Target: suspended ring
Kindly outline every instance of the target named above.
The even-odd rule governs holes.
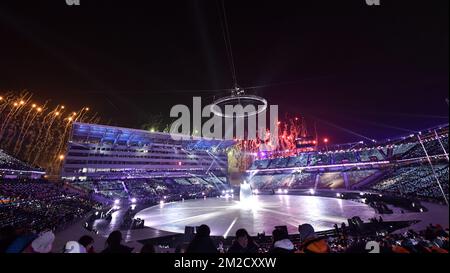
[[[236,96],[232,95],[230,96],[224,97],[214,102],[210,107],[211,112],[215,115],[220,117],[229,118],[243,118],[251,116],[257,115],[265,111],[266,111],[268,105],[267,100],[261,97],[253,95],[240,95]],[[241,105],[241,100],[244,100],[256,102],[256,107],[255,111],[251,112],[245,112],[244,115],[237,115],[235,116],[233,112],[232,115],[218,111],[216,107],[220,108],[219,104],[220,105]],[[225,104],[230,102],[234,102],[230,104]],[[262,105],[262,108],[257,106]],[[249,105],[251,104],[246,104]],[[245,110],[245,106],[244,107]]]

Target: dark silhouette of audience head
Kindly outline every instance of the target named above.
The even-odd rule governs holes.
[[[121,244],[122,240],[122,233],[119,231],[113,231],[109,236],[106,241],[106,248],[101,252],[104,253],[129,253],[134,249]]]
[[[106,241],[106,243],[108,247],[112,246],[116,246],[120,245],[120,244],[122,240],[122,233],[119,231],[113,231],[108,237]]]
[[[197,237],[209,237],[210,235],[210,230],[209,226],[205,225],[202,225],[197,228],[196,238]]]
[[[235,239],[232,245],[228,250],[228,253],[257,253],[258,251],[258,245],[254,242],[252,238],[245,229],[237,229]]]
[[[280,241],[285,239],[289,239],[289,237],[287,233],[284,230],[276,228],[276,229],[273,230],[272,234],[273,242],[275,242]]]
[[[301,243],[299,247],[298,252],[303,253],[330,253],[330,248],[326,240],[318,237],[312,225],[308,224],[303,224],[298,227],[300,241]]]
[[[180,244],[176,247],[175,252],[175,253],[179,254],[182,253],[186,253],[187,249],[189,245],[189,243],[183,243],[181,244]]]
[[[314,239],[317,237],[314,229],[312,225],[308,224],[303,224],[298,227],[298,229],[300,236],[300,241],[305,241],[309,240]]]
[[[151,243],[146,243],[141,249],[140,253],[156,253],[155,246]]]
[[[210,231],[211,233],[209,226],[205,225],[200,225],[202,226],[197,227],[196,231],[197,231],[195,236],[191,243],[189,245],[186,251],[186,253],[216,253],[218,252],[217,248],[214,243],[210,236]]]
[[[93,253],[94,251],[94,246],[93,248],[94,240],[91,236],[85,235],[78,240],[78,243],[85,247],[86,251],[89,253]]]
[[[269,251],[272,253],[290,253],[294,251],[294,246],[292,242],[290,241],[289,236],[286,230],[278,228],[275,228],[272,233],[272,238],[273,242],[272,249]]]
[[[248,245],[249,241],[249,237],[250,237],[248,233],[245,229],[240,229],[236,231],[236,241],[241,247],[246,248]]]

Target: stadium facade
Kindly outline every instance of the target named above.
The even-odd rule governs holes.
[[[64,158],[61,175],[63,179],[74,180],[141,178],[187,176],[198,174],[221,175],[227,171],[227,163],[226,148],[234,144],[234,141],[208,140],[196,137],[190,137],[190,140],[174,140],[169,133],[152,132],[141,130],[82,123],[74,123],[66,154]]]

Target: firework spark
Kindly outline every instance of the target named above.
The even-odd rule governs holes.
[[[91,114],[91,109],[84,107],[77,111],[68,110],[69,107],[60,104],[55,107],[49,107],[49,101],[41,104],[33,100],[33,95],[28,92],[23,92],[19,94],[11,92],[10,93],[0,94],[0,147],[11,154],[35,167],[39,167],[44,169],[50,174],[59,174],[61,163],[61,155],[65,154],[69,137],[71,132],[73,122],[84,122],[97,123],[101,121],[96,114]]]

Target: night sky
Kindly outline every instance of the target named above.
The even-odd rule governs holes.
[[[448,1],[381,0],[381,7],[367,6],[364,0],[324,1],[277,1],[225,0],[232,46],[238,81],[242,87],[266,85],[247,92],[267,98],[270,104],[278,104],[282,113],[294,113],[305,117],[310,127],[316,122],[320,134],[331,138],[333,143],[356,141],[360,138],[336,127],[342,127],[360,134],[378,139],[408,134],[407,130],[419,130],[448,122],[449,56]],[[105,123],[129,127],[139,128],[156,114],[168,117],[171,106],[180,103],[191,105],[193,96],[202,96],[204,104],[211,103],[213,98],[228,94],[223,91],[210,90],[229,88],[233,85],[219,18],[218,0],[195,1],[191,0],[138,1],[82,0],[79,7],[67,7],[64,0],[39,1],[19,0],[1,0],[0,5],[0,91],[28,89],[40,100],[52,99],[55,104],[61,103],[75,108],[87,105],[99,113]]]

